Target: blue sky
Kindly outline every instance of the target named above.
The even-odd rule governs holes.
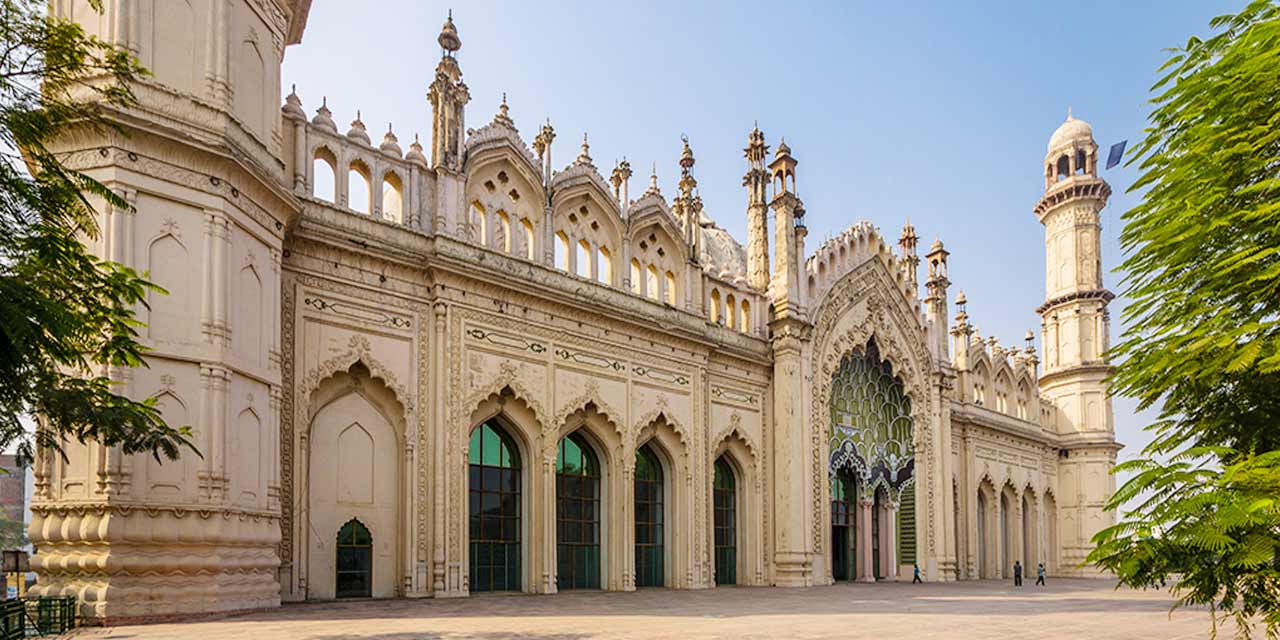
[[[1026,329],[1040,330],[1034,309],[1044,298],[1043,231],[1031,211],[1043,190],[1042,166],[1047,140],[1072,106],[1077,117],[1090,121],[1102,151],[1124,138],[1135,144],[1146,122],[1148,92],[1167,49],[1206,31],[1210,17],[1238,9],[1240,2],[874,3],[647,2],[643,3],[495,2],[470,0],[452,7],[463,45],[458,58],[473,99],[466,114],[469,128],[489,122],[506,91],[513,119],[528,141],[547,117],[558,132],[551,156],[559,169],[575,158],[584,131],[590,134],[591,154],[606,177],[616,158],[627,157],[636,170],[631,193],[642,191],[654,161],[664,193],[674,193],[681,134],[687,134],[697,159],[695,173],[708,214],[745,241],[745,190],[741,187],[747,134],[757,120],[772,147],[784,136],[798,161],[797,188],[806,205],[810,248],[864,218],[895,239],[906,217],[917,227],[923,249],[938,235],[950,251],[951,297],[962,288],[980,332],[1020,346]],[[428,0],[384,0],[362,3],[315,0],[302,44],[286,51],[283,82],[295,84],[309,115],[325,95],[342,131],[359,110],[376,143],[390,121],[405,147],[416,131],[429,138],[430,110],[425,95],[440,53],[436,38],[450,4]],[[1119,167],[1103,174],[1116,192],[1103,215],[1105,269],[1118,266],[1120,215],[1137,201],[1125,192],[1137,173]],[[1116,399],[1117,436],[1131,456],[1147,441],[1132,401]],[[1120,334],[1122,297],[1112,304],[1113,342]],[[1108,273],[1108,285],[1120,294],[1120,275]]]

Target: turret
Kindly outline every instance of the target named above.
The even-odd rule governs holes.
[[[930,251],[926,256],[928,263],[928,278],[926,282],[927,296],[925,300],[930,329],[931,347],[939,361],[947,361],[947,316],[948,312],[947,291],[949,285],[947,261],[949,254],[940,239],[936,239],[931,246]],[[914,254],[914,238],[909,243]]]
[[[800,276],[802,256],[797,255],[796,225],[803,227],[803,206],[795,191],[795,168],[798,163],[790,154],[790,149],[783,140],[777,148],[774,160],[770,163],[769,168],[774,189],[774,196],[770,204],[775,213],[776,253],[770,291],[773,302],[775,319],[798,315],[800,310]]]
[[[432,168],[457,171],[461,170],[461,152],[463,145],[465,128],[464,109],[470,98],[468,86],[461,81],[462,73],[456,59],[456,53],[461,47],[461,41],[450,13],[437,40],[442,48],[442,57],[436,69],[435,79],[430,86],[428,95],[433,111],[433,127]]]
[[[747,215],[748,219],[748,245],[747,250],[748,270],[748,282],[752,287],[763,290],[768,288],[770,275],[769,266],[769,249],[767,216],[769,175],[765,165],[768,149],[763,134],[756,126],[748,136],[748,144],[744,151],[749,167],[743,179],[743,186],[747,187],[748,195]]]
[[[907,267],[907,275],[914,295],[918,295],[918,267],[920,260],[917,251],[918,236],[913,226],[907,218],[899,240],[900,258]]]

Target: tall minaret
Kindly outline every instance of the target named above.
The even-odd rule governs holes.
[[[749,164],[749,168],[743,179],[743,184],[748,190],[748,257],[748,282],[753,288],[764,290],[768,288],[770,276],[769,265],[769,250],[767,212],[767,194],[770,177],[764,162],[768,152],[763,133],[756,126],[749,135],[748,145],[744,150],[744,154]]]
[[[1097,147],[1089,124],[1072,116],[1069,110],[1067,120],[1051,135],[1045,160],[1045,193],[1034,208],[1038,219],[1045,227],[1046,257],[1046,301],[1036,310],[1042,317],[1042,338],[1046,362],[1039,383],[1041,395],[1055,407],[1047,427],[1058,432],[1062,445],[1059,455],[1059,490],[1056,494],[1061,537],[1060,573],[1073,572],[1091,548],[1090,539],[1099,530],[1113,523],[1114,515],[1103,508],[1114,489],[1114,476],[1109,474],[1120,446],[1115,442],[1111,399],[1107,392],[1106,379],[1113,370],[1104,357],[1109,345],[1108,302],[1115,296],[1103,285],[1100,255],[1100,212],[1106,205],[1111,192],[1109,185],[1097,175]]]
[[[429,88],[428,98],[432,106],[433,117],[431,165],[437,175],[436,204],[437,218],[436,231],[456,230],[459,235],[464,235],[467,222],[463,190],[462,158],[465,130],[464,109],[470,98],[468,86],[461,80],[462,74],[454,54],[461,48],[461,41],[450,13],[437,40],[442,48],[442,57],[436,69],[435,77]],[[451,222],[442,217],[451,214],[456,218]]]

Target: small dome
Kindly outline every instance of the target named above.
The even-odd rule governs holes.
[[[334,133],[338,132],[337,131],[335,122],[332,118],[332,113],[327,107],[327,98],[323,98],[321,107],[316,110],[316,114],[311,121],[314,126],[326,129]]]
[[[359,142],[365,145],[370,145],[371,141],[366,128],[360,117],[360,113],[358,110],[356,119],[352,121],[351,128],[346,134],[349,139]]]
[[[446,20],[438,37],[438,42],[443,49],[451,53],[458,51],[461,46],[461,41],[454,23],[452,19],[450,11]]]
[[[732,279],[746,277],[746,253],[744,249],[729,232],[715,224],[704,215],[701,223],[703,234],[703,241],[700,246],[701,258],[717,275],[728,276]]]
[[[302,104],[300,99],[296,92],[296,84],[291,88],[291,93],[286,97],[286,101],[282,108],[282,112],[288,115],[296,117],[305,120],[306,116],[302,108]]]
[[[420,143],[418,135],[415,132],[414,140],[409,147],[409,152],[406,154],[405,159],[411,162],[419,163],[425,167],[428,163],[423,151],[423,147]]]
[[[402,151],[398,143],[398,139],[393,132],[390,123],[388,129],[385,134],[380,146],[380,150],[385,154],[398,158],[402,156]]]
[[[1065,146],[1069,146],[1071,142],[1080,141],[1093,142],[1092,128],[1088,122],[1074,118],[1069,111],[1066,121],[1053,133],[1049,141],[1047,149],[1050,152]]]

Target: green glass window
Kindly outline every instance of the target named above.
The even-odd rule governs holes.
[[[635,517],[635,562],[637,587],[664,586],[664,554],[663,550],[664,534],[663,527],[664,521],[663,496],[664,490],[662,469],[659,460],[650,446],[646,445],[637,450],[634,487]]]
[[[716,460],[714,467],[713,489],[715,578],[716,585],[729,585],[737,583],[736,566],[737,561],[736,548],[736,500],[735,475],[730,465],[722,456]]]
[[[600,588],[600,468],[594,451],[578,432],[561,439],[557,462],[557,589]]]
[[[469,447],[469,546],[470,590],[474,592],[521,590],[521,514],[520,469],[518,450],[509,436],[497,423],[489,421],[473,430]]]
[[[372,546],[370,533],[366,527],[355,518],[343,525],[337,536],[336,547],[336,581],[335,594],[336,598],[361,597],[371,597]]]

